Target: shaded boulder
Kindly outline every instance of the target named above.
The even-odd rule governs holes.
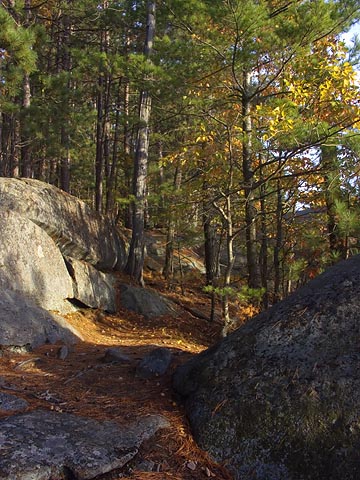
[[[121,348],[117,347],[111,347],[111,348],[106,349],[104,357],[101,359],[105,362],[112,363],[128,364],[132,363],[130,358]]]
[[[0,208],[15,211],[41,227],[55,242],[63,254],[80,260],[84,260],[102,270],[120,269],[125,263],[126,259],[125,245],[115,229],[109,221],[95,212],[86,204],[77,198],[49,184],[33,179],[18,179],[1,177],[0,182]]]
[[[151,416],[140,418],[138,422],[122,428],[114,422],[101,422],[90,419],[69,414],[46,411],[34,411],[29,413],[15,415],[0,421],[0,480],[16,479],[21,480],[49,480],[57,478],[75,478],[79,480],[88,480],[122,467],[130,460],[135,457],[142,442],[152,437],[159,429],[168,427],[168,421],[162,416]]]
[[[7,412],[19,410],[25,410],[29,405],[27,401],[18,397],[17,396],[6,393],[0,392],[0,411],[5,411]]]
[[[81,334],[64,319],[58,315],[53,314],[33,304],[31,300],[20,294],[9,290],[0,291],[0,346],[15,346],[20,347],[27,346],[34,348],[46,343],[55,343],[58,341],[68,344],[72,344],[81,339]]]
[[[163,269],[166,252],[167,236],[157,231],[147,231],[145,238],[145,259],[144,266],[146,269],[160,273]],[[194,249],[182,246],[177,248],[175,248],[173,254],[173,266],[175,277],[180,274],[181,275],[185,273],[197,273],[201,275],[206,273],[205,267],[202,259]],[[178,237],[178,243],[183,245],[184,243],[182,239]]]
[[[97,270],[89,264],[83,261],[76,260],[71,258],[67,258],[66,263],[70,274],[73,280],[73,298],[85,305],[92,308],[98,308],[113,313],[117,311],[116,298],[116,294],[114,286],[115,280],[113,275],[109,273],[104,273]]]
[[[57,310],[64,313],[72,310],[71,304],[64,299],[73,297],[73,285],[62,256],[54,242],[43,230],[32,222],[16,213],[8,210],[0,210],[0,229],[1,233],[0,246],[0,290],[10,289],[24,295],[43,308],[50,310]]]
[[[57,358],[61,359],[59,360],[64,360],[68,357],[69,353],[69,349],[67,345],[63,345],[58,349],[57,354]]]
[[[153,350],[141,360],[136,369],[136,375],[140,377],[145,379],[154,377],[164,375],[168,369],[171,363],[172,359],[172,354],[170,350],[166,348],[157,348]]]
[[[359,478],[360,456],[360,255],[336,265],[295,293],[269,310],[255,317],[215,346],[195,357],[178,369],[174,377],[174,387],[183,396],[194,435],[201,447],[208,451],[216,461],[225,461],[239,480],[355,480]]]
[[[154,257],[148,255],[145,257],[144,264],[144,269],[150,271],[155,272],[161,274],[163,270],[163,263],[161,258],[160,257],[155,260]]]
[[[157,293],[147,289],[139,287],[135,287],[130,285],[121,284],[120,287],[120,300],[121,306],[136,313],[140,314],[147,318],[151,318],[159,316],[173,314],[177,312],[174,304]]]

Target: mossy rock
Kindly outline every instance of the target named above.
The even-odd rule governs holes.
[[[334,266],[284,301],[256,317],[215,346],[199,355],[178,369],[174,377],[174,386],[183,397],[194,434],[200,446],[209,451],[215,460],[225,462],[238,480],[354,480],[359,478],[360,464],[360,286],[360,255]]]

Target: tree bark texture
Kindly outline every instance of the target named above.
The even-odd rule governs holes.
[[[31,139],[28,137],[27,130],[27,113],[30,107],[31,103],[31,89],[30,78],[29,74],[25,71],[23,79],[23,95],[22,104],[21,127],[21,176],[26,177],[31,177],[32,175],[31,155],[30,146]],[[24,5],[25,18],[24,25],[25,28],[28,28],[30,23],[31,0],[25,0]]]
[[[324,172],[325,195],[327,218],[327,224],[330,252],[334,253],[334,261],[339,256],[343,259],[347,257],[346,240],[340,231],[338,223],[339,223],[337,207],[337,203],[341,201],[343,196],[341,190],[341,183],[339,177],[339,169],[337,157],[337,146],[322,146],[321,151],[321,161]]]
[[[260,287],[260,276],[256,246],[256,223],[257,211],[255,206],[253,185],[254,181],[254,177],[252,165],[252,157],[253,153],[252,138],[251,101],[249,92],[251,79],[249,72],[244,72],[243,85],[242,105],[243,125],[243,130],[244,134],[242,160],[244,182],[245,204],[246,243],[247,262],[248,274],[248,283],[249,287],[254,288]]]
[[[164,277],[168,280],[172,277],[174,270],[174,242],[176,230],[176,220],[173,211],[169,211],[169,215],[166,244],[165,259],[164,265],[163,272]],[[175,171],[173,186],[176,192],[179,190],[181,186],[182,174],[180,166],[177,166]]]
[[[135,281],[142,285],[143,281],[144,247],[144,236],[145,214],[146,203],[145,201],[149,148],[149,126],[151,111],[151,93],[147,90],[143,90],[140,95],[139,110],[139,127],[138,132],[134,166],[134,177],[133,184],[135,200],[133,210],[133,216],[132,235],[126,271]],[[149,62],[152,51],[153,42],[155,34],[155,2],[149,1],[147,5],[146,37],[144,48],[144,54]]]

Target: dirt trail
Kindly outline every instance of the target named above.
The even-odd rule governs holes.
[[[0,359],[2,384],[0,390],[16,394],[30,403],[29,409],[43,408],[127,424],[139,416],[149,414],[163,414],[172,426],[144,444],[138,457],[144,460],[147,469],[152,468],[151,472],[140,471],[140,467],[130,468],[122,472],[115,472],[100,478],[115,480],[122,478],[141,479],[199,479],[214,478],[222,480],[231,478],[221,466],[215,464],[198,448],[193,440],[182,408],[175,397],[171,387],[171,375],[176,366],[213,343],[220,334],[221,324],[211,325],[205,321],[194,317],[184,310],[178,317],[162,317],[155,320],[146,320],[142,317],[122,310],[116,315],[106,315],[97,311],[88,310],[67,316],[69,320],[82,334],[85,341],[72,348],[65,360],[58,359],[59,346],[47,345],[25,355],[7,353]],[[153,348],[159,346],[171,348],[174,358],[171,369],[165,376],[149,380],[140,379],[135,376],[135,368],[138,361]],[[120,347],[132,361],[128,364],[105,363],[103,359],[105,350],[114,346]]]

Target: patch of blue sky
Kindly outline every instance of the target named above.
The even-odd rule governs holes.
[[[347,45],[351,47],[355,37],[359,37],[360,39],[360,21],[359,21],[353,25],[349,31],[343,34],[342,33],[342,38],[343,38]]]

